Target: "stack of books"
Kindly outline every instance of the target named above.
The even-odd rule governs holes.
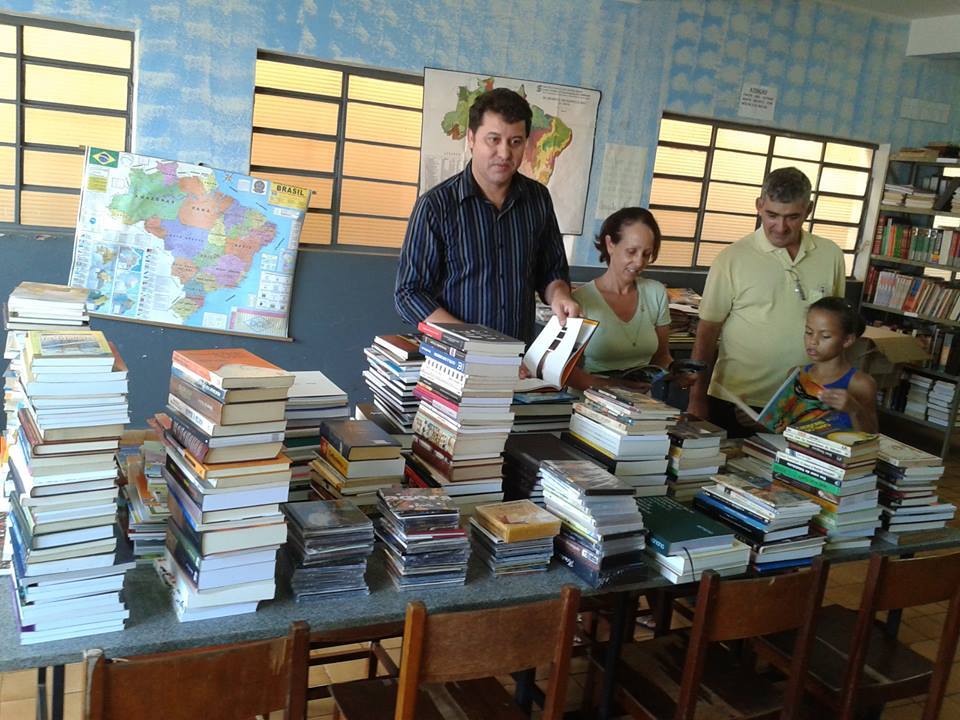
[[[429,587],[464,584],[470,548],[466,532],[461,526],[461,515],[455,503],[439,489],[395,488],[378,491],[380,516],[376,526],[377,536],[383,541],[385,558],[389,576],[397,588],[402,590]]]
[[[951,408],[957,388],[957,384],[951,381],[943,380],[936,380],[932,385],[927,397],[926,418],[931,423],[944,427],[949,427],[951,423],[955,426],[960,425],[960,418],[951,418]]]
[[[284,437],[283,452],[291,461],[291,481],[288,503],[307,500],[311,490],[311,477],[310,462],[317,457],[320,447],[320,424],[325,420],[349,417],[348,395],[320,371],[296,371],[293,385],[289,389],[286,413],[287,426]]]
[[[589,461],[562,461],[546,460],[541,465],[540,471],[546,508],[562,520],[561,532],[556,539],[556,556],[585,581],[596,587],[637,580],[644,574],[644,524],[635,500],[632,486]]]
[[[820,513],[813,518],[812,529],[826,535],[830,549],[847,549],[869,547],[873,534],[880,524],[879,515],[877,481],[875,470],[879,447],[878,435],[834,428],[826,419],[807,423],[789,426],[783,434],[789,445],[787,450],[778,453],[773,472],[775,481],[798,491],[821,507]]]
[[[406,458],[405,476],[409,487],[441,489],[455,501],[463,514],[471,514],[477,505],[497,502],[503,498],[502,457],[482,458],[475,461],[462,461],[453,463],[419,436],[414,436],[412,451]]]
[[[563,431],[569,428],[570,419],[577,396],[564,390],[543,389],[543,390],[514,393],[511,409],[514,415],[512,433],[520,433],[555,431]]]
[[[699,305],[702,299],[700,295],[690,288],[667,288],[668,302],[670,317],[670,333],[671,341],[683,339],[692,339],[696,333],[696,328],[699,316]]]
[[[350,419],[324,421],[320,427],[320,455],[310,462],[312,489],[319,499],[349,499],[366,512],[373,512],[377,504],[377,490],[401,484],[404,473],[404,464],[400,444],[371,421]]]
[[[8,443],[14,442],[19,424],[17,410],[25,400],[25,393],[19,379],[23,369],[22,355],[28,330],[67,332],[88,327],[89,321],[85,306],[88,289],[33,282],[22,282],[11,293],[4,308],[4,326],[6,333],[4,357],[10,362],[4,373],[4,403],[6,418],[6,436]]]
[[[742,455],[738,457],[729,457],[726,462],[726,469],[742,475],[763,477],[769,481],[773,480],[773,465],[776,461],[776,453],[787,449],[787,443],[781,434],[767,433],[759,433],[743,440],[741,447]]]
[[[906,185],[888,183],[884,185],[884,190],[881,203],[885,205],[902,205],[908,194],[912,193],[915,188],[911,185]]]
[[[288,542],[285,549],[285,571],[294,599],[299,602],[345,593],[369,595],[369,590],[365,577],[368,559],[374,548],[374,530],[371,520],[350,501],[340,499],[312,501],[284,504],[282,509],[288,520]]]
[[[618,387],[587,389],[582,402],[575,404],[569,432],[563,433],[562,438],[606,468],[634,488],[637,496],[662,495],[666,493],[667,454],[671,444],[666,430],[677,422],[679,411],[642,393]]]
[[[9,465],[13,487],[9,497],[8,536],[11,546],[15,606],[22,645],[120,630],[129,614],[120,596],[124,571],[134,564],[117,522],[118,471],[115,456],[127,419],[127,380],[107,379],[123,361],[99,331],[79,330],[67,332],[27,331],[24,341],[21,379],[25,393],[16,442],[10,445]]]
[[[759,572],[807,565],[822,551],[826,538],[811,529],[810,522],[820,511],[820,506],[802,494],[780,486],[763,477],[728,473],[715,476],[715,484],[703,488],[694,500],[694,507],[706,515],[732,528],[739,540],[749,545],[751,566]]]
[[[124,526],[138,564],[150,564],[164,554],[167,523],[170,514],[167,496],[167,487],[162,475],[162,467],[165,461],[165,452],[163,444],[158,438],[162,431],[157,425],[159,432],[142,431],[143,437],[134,454],[122,454],[117,458],[123,480],[121,496],[125,501],[126,509]]]
[[[711,476],[717,474],[725,464],[726,456],[720,449],[720,444],[726,437],[726,431],[717,426],[705,421],[683,421],[668,430],[670,441],[667,474],[667,493],[678,502],[690,502],[702,486],[711,483]]]
[[[550,433],[526,433],[522,434],[511,434],[505,445],[503,469],[503,492],[505,501],[528,499],[540,506],[544,505],[542,486],[539,473],[541,462],[545,460],[590,460],[590,458]]]
[[[175,611],[181,622],[254,612],[260,601],[275,597],[276,550],[286,539],[287,532],[280,504],[287,501],[290,483],[290,460],[280,452],[285,422],[286,396],[295,376],[243,349],[175,351],[173,355],[173,378],[168,403],[175,417],[163,434],[167,455],[162,472],[167,484],[169,515],[165,557],[156,564],[160,576],[171,585]],[[226,437],[242,444],[211,448],[212,440]],[[279,437],[265,441],[264,434],[278,433]]]
[[[502,480],[500,456],[514,419],[511,409],[514,387],[517,383],[523,343],[483,326],[464,324],[439,324],[424,322],[418,327],[425,335],[420,349],[426,357],[421,368],[419,381],[414,392],[421,402],[414,420],[414,450],[418,457],[436,470],[434,477],[450,495],[461,501],[466,512],[478,502],[489,502],[489,498],[476,498],[477,494],[488,495],[487,487]],[[458,480],[456,470],[469,467],[469,479]],[[474,488],[453,488],[459,482],[474,483]]]
[[[878,270],[875,274],[871,273],[866,279],[864,295],[865,299],[872,304],[894,309],[907,315],[956,322],[960,317],[960,289],[937,278],[908,274],[890,270]]]
[[[489,567],[495,576],[528,573],[547,570],[553,554],[554,539],[560,529],[560,519],[526,499],[514,501],[479,506],[471,520],[471,540],[474,553]]]
[[[413,335],[380,335],[375,337],[372,345],[364,350],[369,367],[363,371],[364,379],[373,396],[373,403],[391,426],[388,432],[408,436],[413,434],[412,425],[420,402],[414,395],[413,391],[418,381],[424,357],[420,350],[420,339]]]
[[[652,558],[661,574],[673,583],[696,582],[705,570],[712,569],[722,575],[735,575],[745,572],[750,562],[750,547],[735,538],[733,530],[728,526],[683,505],[670,497],[650,497],[636,499],[647,531],[646,546],[647,554]]]
[[[880,434],[878,458],[876,469],[880,494],[882,530],[877,533],[879,538],[898,545],[904,533],[942,529],[954,517],[956,510],[953,504],[941,502],[937,494],[937,484],[945,470],[941,458]]]

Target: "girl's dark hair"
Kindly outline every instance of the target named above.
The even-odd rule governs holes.
[[[853,335],[857,337],[862,335],[866,327],[864,321],[853,305],[842,297],[830,296],[821,299],[810,305],[808,312],[814,310],[820,310],[834,313],[839,318],[842,329],[845,335]]]
[[[624,227],[640,222],[652,231],[654,242],[651,263],[656,260],[660,250],[662,235],[658,224],[653,215],[649,210],[639,207],[626,207],[615,212],[605,219],[594,244],[599,252],[601,262],[608,263],[610,258],[606,246],[605,239],[608,235],[615,246],[621,239],[621,233]]]

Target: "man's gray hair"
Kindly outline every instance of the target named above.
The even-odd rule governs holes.
[[[762,187],[761,197],[767,198],[777,203],[794,203],[800,201],[809,202],[812,189],[811,182],[805,174],[795,167],[785,167],[773,171],[765,177]]]

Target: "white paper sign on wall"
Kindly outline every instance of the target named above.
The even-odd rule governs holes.
[[[738,116],[764,121],[773,121],[777,95],[777,88],[750,83],[744,83],[741,90],[738,112]]]

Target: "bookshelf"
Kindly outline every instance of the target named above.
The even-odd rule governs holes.
[[[877,320],[896,326],[901,330],[931,336],[931,368],[908,364],[903,370],[919,377],[911,384],[886,393],[880,408],[882,416],[921,426],[939,433],[942,439],[941,456],[947,457],[960,405],[960,222],[960,213],[954,207],[946,211],[900,205],[881,204],[861,297],[861,309],[868,323]],[[940,191],[944,178],[960,176],[960,163],[911,158],[892,155],[887,167],[886,183],[928,188],[930,183]],[[929,394],[921,415],[915,405],[925,383],[927,377],[932,388],[937,382],[942,393],[946,383],[956,385],[946,410]],[[912,412],[904,412],[909,387]]]

